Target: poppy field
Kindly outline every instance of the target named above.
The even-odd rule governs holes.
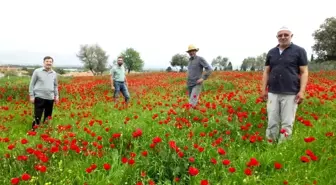
[[[189,107],[186,86],[186,73],[164,72],[132,74],[128,75],[128,86],[131,98],[130,103],[126,106],[121,95],[118,103],[113,103],[110,76],[86,77],[59,77],[60,102],[54,106],[53,116],[50,121],[40,125],[35,131],[31,130],[33,115],[33,106],[28,100],[29,78],[0,79],[0,184],[72,185],[118,185],[122,184],[135,185],[160,185],[181,184],[220,185],[263,184],[267,185],[296,184],[316,184],[327,185],[336,183],[336,121],[336,71],[310,72],[304,102],[300,104],[296,116],[292,138],[283,143],[277,144],[264,138],[267,125],[266,103],[259,99],[262,72],[214,71],[209,79],[205,81],[198,105],[194,110]]]

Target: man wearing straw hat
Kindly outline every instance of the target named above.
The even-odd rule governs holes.
[[[213,71],[211,67],[204,58],[196,55],[196,53],[200,50],[193,45],[189,45],[188,50],[186,51],[189,55],[190,57],[188,65],[188,71],[187,84],[189,96],[189,102],[193,108],[197,105],[197,104],[199,96],[201,92],[202,86],[203,81],[207,79]],[[205,69],[205,74],[203,74],[203,69]]]
[[[281,142],[288,138],[292,135],[292,131],[298,104],[302,103],[308,79],[308,66],[307,54],[304,48],[301,47],[292,43],[291,40],[293,36],[292,31],[286,27],[281,27],[277,33],[278,45],[270,50],[267,54],[264,72],[263,74],[261,98],[267,101],[268,125],[266,132],[266,138],[271,142],[277,141]]]

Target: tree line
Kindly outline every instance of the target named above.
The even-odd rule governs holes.
[[[264,53],[256,57],[248,57],[243,60],[241,65],[240,68],[241,71],[259,71],[263,70],[263,68],[266,58],[266,53]],[[211,65],[215,71],[219,70],[224,71],[230,71],[234,70],[232,64],[232,63],[228,57],[218,56],[212,60]],[[169,64],[173,67],[180,67],[180,72],[184,70],[185,72],[184,67],[188,66],[189,59],[187,55],[185,54],[175,54],[172,58]],[[170,66],[165,70],[168,71],[172,71],[172,69]]]
[[[91,45],[85,44],[87,45],[82,45],[81,44],[79,53],[75,55],[82,61],[83,65],[84,63],[84,68],[90,70],[93,74],[94,75],[102,75],[107,69],[107,67],[109,56],[102,48],[102,47],[97,44]],[[130,73],[130,71],[138,71],[142,70],[144,65],[144,61],[141,59],[140,54],[139,52],[132,48],[127,48],[118,55],[122,56],[124,60],[124,64],[128,73]],[[114,60],[112,64],[116,64],[116,60]]]
[[[309,62],[317,62],[322,63],[326,61],[336,60],[336,17],[331,17],[326,19],[312,35],[316,43],[312,47],[314,54],[311,55]],[[107,67],[109,56],[98,44],[90,45],[80,45],[80,50],[76,56],[82,61],[84,68],[91,71],[95,75],[102,75],[107,69]],[[132,48],[128,48],[121,52],[119,56],[123,56],[125,66],[128,72],[133,71],[142,71],[144,64],[144,60],[140,56],[139,52]],[[249,56],[243,60],[238,70],[245,71],[262,71],[266,58],[266,52],[256,56]],[[165,71],[172,71],[172,67],[180,67],[179,71],[185,71],[189,61],[189,57],[185,54],[174,54],[169,62],[170,66]],[[220,55],[211,60],[211,66],[216,70],[220,70],[229,71],[233,70],[232,63],[228,57]],[[117,63],[114,59],[113,64]]]

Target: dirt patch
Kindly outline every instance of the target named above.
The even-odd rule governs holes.
[[[75,77],[82,76],[93,76],[92,72],[88,72],[90,71],[86,72],[70,72],[63,75],[61,76],[71,76]]]

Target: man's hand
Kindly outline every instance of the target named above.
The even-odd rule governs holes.
[[[34,103],[35,99],[34,97],[30,97],[30,102],[33,103]]]
[[[260,98],[264,99],[263,100],[263,101],[267,101],[268,97],[268,92],[267,94],[266,90],[262,90],[261,95],[260,93]]]
[[[205,79],[201,78],[197,80],[197,84],[201,84],[204,80]]]
[[[113,86],[111,86],[111,89],[114,90],[116,88]]]
[[[297,104],[301,104],[303,101],[304,97],[304,93],[300,91],[296,96],[295,101]]]
[[[59,102],[59,98],[57,97],[56,96],[54,100],[57,105]]]

